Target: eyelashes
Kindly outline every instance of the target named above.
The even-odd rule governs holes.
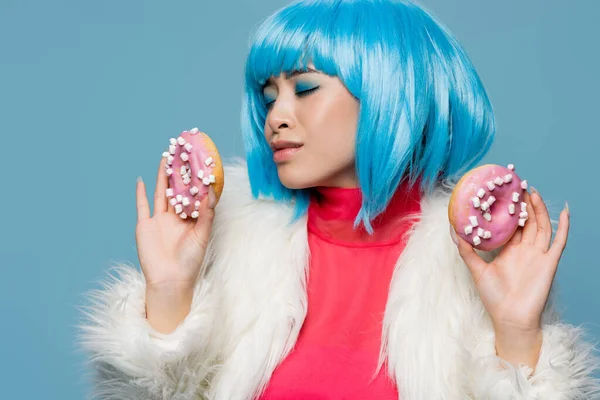
[[[296,93],[297,96],[302,97],[307,96],[313,93],[318,90],[320,86],[316,86],[316,87],[306,90],[301,91]],[[265,105],[267,109],[270,109],[275,102],[275,99],[274,101],[266,102]]]

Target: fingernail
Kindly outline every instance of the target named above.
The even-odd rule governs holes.
[[[567,212],[567,215],[570,216],[570,212],[567,200],[565,203],[565,208]]]
[[[208,206],[209,208],[214,209],[216,205],[216,194],[212,185],[210,185],[208,189]]]
[[[458,245],[458,240],[456,236],[456,233],[453,227],[451,225],[450,227],[450,235],[453,242],[457,245]]]
[[[141,182],[142,181],[142,177],[140,176],[137,177],[137,182]]]
[[[539,194],[538,190],[534,187],[530,185],[530,188],[532,193],[536,193]]]

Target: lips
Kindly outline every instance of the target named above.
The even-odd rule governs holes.
[[[302,144],[297,142],[279,140],[271,143],[271,147],[274,152],[281,150],[292,148],[298,148],[302,146]]]
[[[303,146],[302,144],[289,142],[284,142],[278,141],[277,143],[273,143],[272,148],[274,152],[273,155],[273,160],[277,163],[283,162],[292,159],[295,154],[300,151]]]

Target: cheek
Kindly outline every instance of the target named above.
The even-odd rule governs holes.
[[[350,160],[354,158],[356,135],[356,114],[350,107],[341,105],[338,107],[331,107],[326,113],[322,111],[317,113],[317,115],[310,118],[307,130],[309,137],[307,142],[310,144],[311,152],[317,155],[321,158],[342,161]]]
[[[267,121],[266,121],[263,128],[263,134],[267,142],[268,142],[271,140],[272,136],[272,132]]]

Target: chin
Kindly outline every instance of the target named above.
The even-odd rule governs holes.
[[[310,178],[310,177],[307,173],[307,169],[296,166],[294,166],[290,163],[284,163],[277,166],[278,176],[282,185],[289,189],[304,189],[316,186],[315,184],[315,180]]]

